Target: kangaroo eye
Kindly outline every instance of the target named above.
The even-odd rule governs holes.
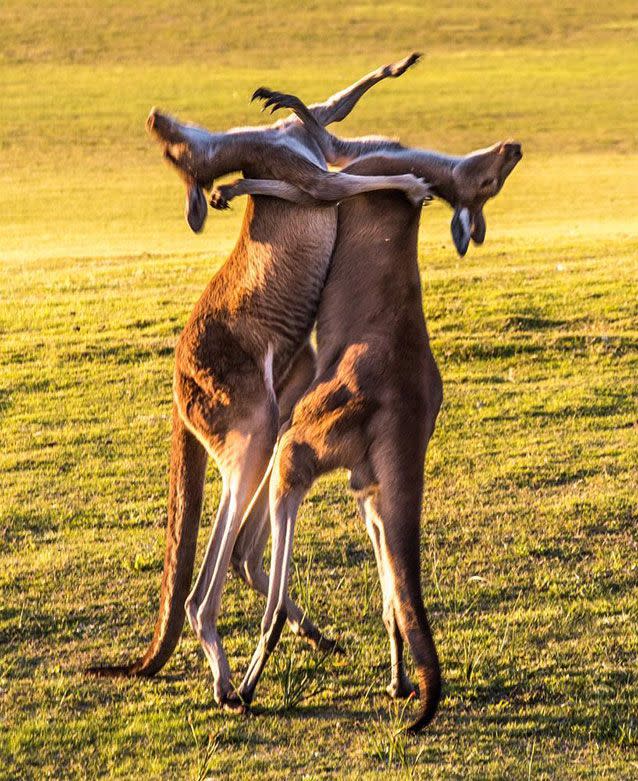
[[[494,180],[493,178],[489,178],[484,180],[483,180],[480,185],[481,189],[485,189],[488,188],[493,185]]]

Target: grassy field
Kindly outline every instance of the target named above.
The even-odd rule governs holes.
[[[638,104],[635,95],[637,17],[634,2],[556,3],[517,0],[508,4],[394,3],[292,3],[192,4],[73,1],[39,4],[5,0],[0,7],[0,589],[0,778],[373,778],[626,779],[638,777]],[[512,135],[523,143],[525,157],[487,213],[487,244],[459,262],[451,245],[448,209],[434,204],[424,216],[420,245],[424,307],[445,386],[445,403],[428,457],[423,525],[423,584],[447,683],[440,714],[426,734],[410,739],[397,731],[402,709],[384,698],[388,659],[372,552],[341,474],[322,479],[304,505],[297,530],[293,591],[319,624],[344,643],[346,656],[320,661],[287,632],[258,692],[258,716],[246,719],[225,716],[212,703],[210,674],[190,630],[162,676],[151,682],[95,682],[79,672],[95,659],[123,660],[146,643],[154,620],[163,554],[173,347],[182,325],[205,284],[235,241],[243,207],[210,216],[204,235],[192,236],[182,219],[182,188],[143,133],[143,119],[153,103],[217,129],[262,119],[247,97],[261,83],[317,101],[374,67],[417,48],[429,53],[417,70],[370,93],[338,132],[395,134],[410,143],[461,153]],[[235,674],[244,672],[256,640],[263,602],[232,577],[226,589],[220,626]],[[211,467],[204,512],[203,539],[218,499],[219,480]],[[297,703],[293,692],[306,678],[308,697]]]

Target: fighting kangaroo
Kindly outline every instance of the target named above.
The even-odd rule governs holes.
[[[393,193],[371,193],[353,198],[339,205],[337,239],[328,278],[322,294],[317,321],[317,377],[295,406],[287,428],[283,433],[263,484],[269,483],[272,553],[268,599],[259,642],[237,696],[248,706],[265,663],[275,647],[287,616],[287,587],[296,515],[303,499],[318,475],[339,467],[349,469],[352,487],[373,546],[383,592],[383,618],[390,638],[392,678],[388,689],[392,696],[407,696],[413,689],[403,667],[403,640],[407,642],[417,670],[420,694],[420,710],[409,730],[418,731],[432,720],[440,698],[441,680],[439,664],[423,601],[420,580],[420,522],[425,454],[442,400],[442,381],[430,347],[423,313],[417,250],[420,209]],[[343,170],[350,174],[374,176],[412,172],[430,183],[431,190],[453,206],[452,233],[459,254],[465,254],[471,237],[478,244],[485,239],[484,203],[496,195],[523,154],[516,142],[503,142],[461,158],[393,145],[384,152],[363,156]],[[331,136],[296,97],[260,89],[257,94],[275,108],[292,108],[305,123],[329,162],[342,162],[366,151],[358,142],[342,141]],[[216,203],[226,204],[236,195],[262,192],[264,182],[243,180],[222,187],[213,195]],[[292,202],[309,203],[308,194],[287,182],[268,182],[268,191]]]
[[[186,613],[213,671],[215,701],[232,708],[230,671],[216,626],[222,590],[232,553],[233,566],[250,585],[266,594],[268,583],[261,556],[268,536],[267,497],[260,503],[250,505],[273,453],[280,422],[288,418],[292,406],[314,376],[315,360],[308,342],[336,238],[337,200],[376,188],[400,189],[416,204],[428,196],[428,188],[411,174],[375,177],[329,173],[319,147],[295,116],[269,127],[245,128],[218,134],[176,120],[153,109],[146,124],[187,186],[186,217],[193,231],[201,231],[208,212],[204,191],[211,188],[215,178],[231,172],[267,179],[288,179],[316,200],[333,202],[333,207],[290,204],[274,198],[257,198],[249,200],[240,237],[231,255],[210,282],[177,342],[173,389],[174,401],[167,535],[159,614],[151,643],[143,657],[125,666],[91,668],[98,675],[152,676],[162,668],[177,644]],[[309,108],[319,123],[342,120],[369,88],[386,77],[398,77],[419,58],[414,54],[399,63],[381,68],[321,104]],[[221,500],[199,576],[189,594],[202,501],[206,465],[209,454],[216,461],[222,476]],[[293,629],[321,648],[333,647],[289,599],[285,610]],[[361,142],[372,150],[379,144],[372,139]]]

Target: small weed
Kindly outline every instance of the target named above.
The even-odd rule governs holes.
[[[314,554],[312,551],[306,559],[304,565],[300,566],[295,560],[294,565],[294,582],[297,601],[303,610],[305,616],[311,614],[311,606],[314,589],[313,580],[311,576],[314,565]]]
[[[376,576],[376,569],[372,572],[368,561],[366,560],[363,565],[363,591],[361,611],[362,618],[366,617],[369,615],[375,591],[379,588],[379,582]]]
[[[215,754],[219,749],[221,744],[221,733],[209,733],[205,742],[198,737],[196,730],[192,721],[191,715],[189,712],[188,719],[189,726],[195,743],[197,758],[197,762],[196,771],[194,776],[197,781],[205,781],[209,776],[212,759]]]
[[[531,781],[532,777],[533,765],[534,758],[536,746],[536,738],[534,737],[530,746],[528,743],[528,752],[527,773],[527,777],[528,781]]]
[[[389,768],[400,768],[406,773],[406,777],[410,779],[414,778],[417,765],[426,748],[422,746],[416,754],[410,752],[409,738],[404,721],[405,711],[412,698],[410,698],[400,707],[388,703],[388,719],[384,720],[380,714],[377,720],[371,738],[371,754],[382,764]]]
[[[328,673],[327,666],[327,659],[332,656],[332,651],[316,655],[307,656],[308,662],[304,665],[298,665],[296,652],[292,648],[288,654],[279,656],[275,674],[282,687],[282,701],[277,710],[281,712],[294,708],[302,702],[323,692],[326,688],[325,681]]]
[[[130,571],[137,572],[145,572],[159,569],[159,561],[154,557],[148,556],[138,553],[132,559],[127,560],[127,566]]]
[[[473,683],[474,678],[485,651],[476,651],[472,634],[464,639],[463,644],[463,669],[464,679],[467,684]]]

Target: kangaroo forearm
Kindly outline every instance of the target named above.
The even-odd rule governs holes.
[[[418,182],[412,175],[388,176],[362,176],[339,173],[328,173],[303,187],[307,192],[320,201],[337,201],[360,194],[380,190],[400,190],[407,194],[413,191]]]
[[[294,203],[308,205],[319,205],[319,201],[303,190],[290,183],[277,180],[255,179],[242,179],[218,189],[222,190],[227,201],[235,197],[243,195],[261,195],[275,197]]]
[[[278,180],[242,179],[230,185],[226,185],[219,188],[226,200],[242,195],[265,195],[279,198],[291,202],[309,205],[319,205],[323,203],[333,203],[358,194],[379,190],[395,189],[407,192],[414,188],[416,180],[411,175],[391,176],[360,176],[337,173],[322,172],[322,175],[305,179],[301,186]]]
[[[375,137],[352,139],[342,139],[332,136],[332,158],[328,161],[334,165],[343,166],[347,165],[356,159],[365,155],[375,154],[380,152],[397,153],[406,149],[397,141],[382,137]]]
[[[325,125],[344,120],[349,114],[357,103],[366,92],[386,77],[381,74],[381,69],[377,69],[354,84],[328,98],[325,102],[311,105],[309,109],[320,124]]]
[[[259,87],[252,96],[264,101],[264,108],[270,107],[274,110],[285,108],[292,110],[297,117],[301,120],[306,130],[319,146],[327,162],[342,166],[363,155],[384,151],[396,152],[404,149],[399,142],[380,136],[371,136],[348,140],[338,138],[326,130],[300,98],[294,95],[273,91],[265,87]]]
[[[289,150],[276,150],[269,162],[267,178],[283,181],[295,186],[319,201],[334,202],[362,193],[380,189],[397,189],[414,194],[415,189],[423,185],[413,176],[388,177],[384,176],[352,176],[338,172],[329,172],[309,161],[301,158]]]
[[[220,209],[220,203],[224,207],[233,198],[243,195],[263,195],[280,198],[289,202],[305,205],[328,205],[359,194],[379,190],[400,190],[414,198],[416,186],[418,195],[420,184],[412,175],[386,176],[363,176],[325,172],[319,169],[320,175],[304,179],[302,186],[279,180],[255,179],[243,179],[218,187],[210,203]]]
[[[385,148],[372,154],[361,156],[348,166],[347,171],[350,175],[398,175],[411,173],[429,182],[434,190],[443,197],[454,187],[452,171],[459,158],[448,156],[425,150],[406,148],[399,144],[394,148]]]
[[[322,103],[313,104],[309,108],[317,120],[323,125],[341,121],[347,117],[361,97],[372,87],[386,78],[395,78],[401,75],[419,59],[419,53],[413,53],[401,61],[378,68],[366,75],[358,81],[341,91],[333,95]]]

